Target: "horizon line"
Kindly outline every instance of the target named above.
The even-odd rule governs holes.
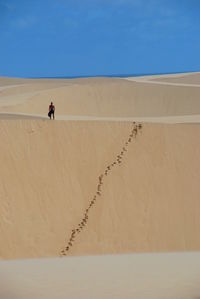
[[[12,78],[25,79],[65,79],[92,78],[99,78],[103,77],[112,78],[118,78],[135,77],[144,76],[163,75],[182,74],[191,73],[195,73],[200,72],[197,70],[195,71],[183,71],[171,72],[167,72],[143,73],[127,73],[117,74],[106,74],[88,75],[78,75],[60,76],[30,76],[25,77],[21,76],[8,76],[0,75],[0,77]]]

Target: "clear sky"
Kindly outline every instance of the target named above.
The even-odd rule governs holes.
[[[44,77],[91,75],[131,74],[142,73],[157,73],[191,71],[200,71],[200,0],[194,0],[0,0],[0,76],[35,77]]]

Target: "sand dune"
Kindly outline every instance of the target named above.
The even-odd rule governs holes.
[[[200,86],[200,73],[183,73],[183,74],[163,75],[144,76],[142,77],[132,77],[124,78],[129,81],[134,82],[145,84],[154,84],[158,86],[161,85],[161,86],[165,86],[190,87],[194,87],[199,88]]]
[[[19,261],[0,261],[0,297],[7,299],[40,298],[135,298],[191,299],[199,297],[199,256],[200,244],[199,228],[200,224],[200,186],[199,182],[200,172],[199,148],[200,144],[200,102],[199,73],[121,79],[111,78],[67,79],[20,79],[0,78],[0,229],[0,260],[13,259],[63,256],[62,259],[46,259]],[[47,110],[50,100],[54,101],[56,108],[56,121],[47,120]],[[120,253],[141,253],[137,254],[106,256],[104,255]],[[176,251],[180,253],[160,253]],[[83,255],[86,257],[68,257]]]
[[[75,299],[95,298],[100,299],[120,298],[130,299],[134,298],[141,299],[195,299],[199,298],[200,290],[200,253],[175,253],[171,254],[138,254],[126,255],[86,257],[78,257],[58,259],[46,259],[19,261],[6,261],[0,262],[0,297],[4,299],[33,299],[37,298],[48,299],[62,299],[66,298]]]
[[[180,76],[164,78],[161,77],[156,79],[156,81],[163,82],[174,83],[190,85],[199,85],[200,87],[200,73],[192,73],[190,74],[181,74]]]
[[[103,178],[102,194],[98,198],[91,210],[86,228],[78,234],[69,254],[85,254],[163,251],[199,250],[200,246],[199,229],[200,224],[198,215],[200,211],[199,198],[200,191],[199,187],[200,163],[198,150],[199,146],[200,134],[199,126],[194,124],[174,125],[143,125],[136,138],[129,139],[135,126],[131,123],[121,122],[99,122],[63,121],[57,122],[30,120],[2,120],[0,132],[1,145],[0,170],[1,192],[0,196],[2,203],[0,207],[1,249],[1,258],[18,258],[27,257],[58,256],[63,248],[67,247],[73,229],[77,229],[77,225],[83,220],[85,212],[97,191],[100,175],[105,173],[107,166],[111,167],[111,173]],[[120,164],[110,166],[119,159],[118,155],[124,156]],[[122,152],[128,142],[127,152]]]
[[[56,106],[56,111],[57,115],[71,115],[84,116],[82,115],[97,117],[148,117],[173,116],[194,115],[199,114],[200,108],[200,88],[192,86],[178,86],[168,85],[158,84],[146,78],[148,84],[136,78],[137,82],[113,78],[93,78],[89,79],[55,80],[24,80],[22,86],[5,89],[0,93],[0,112],[34,114],[38,114],[46,116],[49,103],[52,99]],[[195,76],[199,76],[197,73]]]

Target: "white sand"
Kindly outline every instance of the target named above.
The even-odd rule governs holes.
[[[165,86],[166,85],[170,86],[189,87],[200,87],[200,73],[196,72],[197,73],[185,73],[166,75],[155,75],[149,76],[133,77],[129,77],[125,78],[125,80],[145,84],[153,84]]]
[[[196,299],[200,297],[200,253],[174,253],[172,254],[135,254],[130,255],[112,256],[79,257],[55,259],[28,260],[24,261],[0,262],[0,297],[3,299],[62,299],[68,298],[73,299],[83,299],[88,298],[103,299],[101,298],[109,299],[113,298],[118,299],[130,299],[134,298],[141,299]]]

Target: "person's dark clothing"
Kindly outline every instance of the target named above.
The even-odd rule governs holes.
[[[48,115],[51,120],[51,116],[53,115],[53,119],[54,119],[55,107],[53,104],[50,104],[49,107],[49,111]]]

